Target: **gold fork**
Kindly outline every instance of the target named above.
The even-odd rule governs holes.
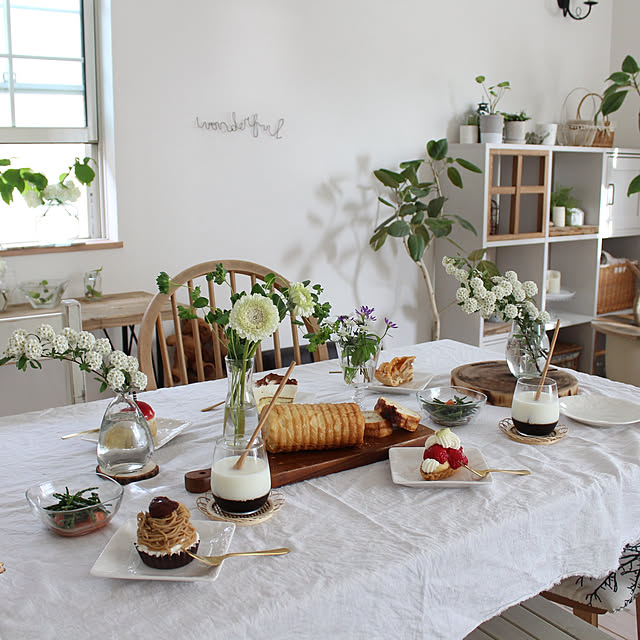
[[[234,556],[259,556],[282,555],[286,554],[290,552],[290,548],[278,548],[276,549],[272,549],[259,551],[239,552],[229,553],[217,556],[203,556],[186,551],[192,557],[202,562],[211,566],[218,566],[227,558]]]
[[[464,464],[463,465],[465,468],[477,476],[481,478],[485,477],[490,473],[496,472],[500,472],[518,475],[527,475],[531,474],[531,470],[515,470],[497,469],[493,469],[475,470]]]

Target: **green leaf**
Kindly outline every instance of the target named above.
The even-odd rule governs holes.
[[[207,298],[205,297],[197,297],[193,302],[193,307],[196,308],[203,308],[207,306],[208,306],[209,302]]]
[[[28,182],[32,184],[35,188],[41,191],[48,185],[48,180],[43,174],[31,172],[30,170],[21,170],[21,174],[23,179]]]
[[[440,213],[447,198],[443,197],[438,197],[434,198],[427,203],[427,212],[429,217],[433,218],[437,217]]]
[[[383,204],[392,208],[395,208],[395,205],[394,205],[388,201],[383,198],[379,196],[378,199]]]
[[[7,169],[2,175],[5,181],[10,184],[17,189],[22,193],[25,187],[25,182],[20,173],[20,169]]]
[[[452,226],[452,220],[445,218],[428,218],[424,220],[424,224],[428,226],[432,232],[434,236],[438,238],[447,236],[451,232]]]
[[[77,158],[74,164],[74,172],[76,177],[80,183],[86,185],[90,185],[95,177],[95,172],[87,163],[89,159],[85,157],[84,163],[81,163]]]
[[[170,286],[170,278],[168,274],[163,271],[156,277],[156,282],[158,289],[161,293],[168,294]]]
[[[374,170],[374,175],[382,184],[386,186],[394,189],[398,188],[403,180],[402,176],[399,174],[386,169],[380,169],[375,171]]]
[[[2,366],[11,360],[11,357],[2,357],[4,358],[0,358],[0,366]]]
[[[11,162],[9,159],[0,159],[0,166],[8,166],[12,163]]]
[[[192,308],[181,306],[183,305],[179,305],[178,310],[179,308],[179,317],[182,319],[195,319],[197,318],[197,314],[190,309]]]
[[[425,197],[429,195],[431,191],[430,189],[423,189],[415,186],[411,186],[410,188],[409,186],[409,191],[414,197],[419,198]]]
[[[0,195],[6,204],[10,204],[13,200],[13,194],[12,194],[14,187],[6,182],[4,181],[3,177],[0,177]]]
[[[448,150],[448,143],[446,138],[438,140],[430,140],[427,144],[427,152],[430,158],[434,160],[442,160],[446,157]]]
[[[419,234],[423,238],[425,245],[425,250],[431,240],[430,230],[424,224],[415,228],[414,229],[414,233]]]
[[[409,181],[414,186],[418,184],[417,172],[415,166],[411,165],[404,169],[401,174],[405,180]]]
[[[453,216],[463,228],[474,233],[477,237],[477,231],[473,224],[463,217],[453,213]]]
[[[410,223],[412,224],[410,225],[418,225],[422,224],[424,217],[424,212],[422,211],[417,211],[411,219]]]
[[[474,262],[480,261],[482,259],[486,252],[486,248],[480,248],[470,252],[467,257],[469,261]]]
[[[447,175],[449,179],[453,185],[459,188],[463,188],[462,178],[459,172],[455,167],[452,166],[447,169]]]
[[[503,81],[499,83],[496,86],[500,88],[510,88],[510,84],[509,81]]]
[[[395,212],[394,214],[390,216],[381,223],[374,229],[374,233],[385,227],[393,220],[398,216]]]
[[[378,251],[384,244],[386,240],[387,236],[387,229],[380,229],[370,238],[369,243],[374,251]]]
[[[637,63],[635,59],[631,56],[627,55],[623,61],[621,67],[624,72],[631,74],[635,74],[639,72],[640,68]]]
[[[410,203],[412,204],[404,204],[399,207],[398,211],[398,215],[401,216],[412,215],[415,213],[416,209],[415,203]]]
[[[475,77],[475,81],[480,84],[484,83],[486,79],[485,76],[481,75]]]
[[[613,72],[607,80],[613,82],[618,85],[628,85],[630,81],[630,77],[628,73],[622,72]]]
[[[492,262],[483,260],[478,263],[477,268],[481,271],[485,273],[490,277],[496,276],[500,274],[498,267]]]
[[[416,170],[423,164],[424,160],[418,159],[419,160],[405,161],[401,162],[399,166],[401,167],[399,168],[405,169],[409,167],[414,167]]]
[[[468,170],[475,173],[482,173],[482,171],[479,167],[463,158],[456,158],[456,161],[459,165]]]
[[[601,109],[602,114],[606,116],[607,115],[616,111],[621,107],[627,95],[628,91],[619,91],[610,94],[605,97],[602,102]]]
[[[402,220],[397,220],[388,227],[387,231],[390,236],[395,237],[404,237],[410,233],[410,226],[406,221]]]
[[[424,253],[425,247],[425,242],[422,236],[418,234],[411,234],[408,239],[408,246],[411,257],[417,263],[422,257]]]
[[[631,196],[631,195],[636,193],[640,193],[640,174],[633,179],[629,185],[627,193],[627,196]]]

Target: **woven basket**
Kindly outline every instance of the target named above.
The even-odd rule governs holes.
[[[625,309],[632,307],[634,301],[635,287],[635,277],[630,267],[626,264],[600,265],[599,273],[597,307],[597,314],[602,314]]]
[[[576,111],[576,119],[568,120],[559,126],[558,139],[560,144],[570,146],[607,147],[613,147],[615,125],[606,117],[600,122],[594,122],[599,107],[594,99],[594,111],[591,119],[582,119],[581,109],[586,99],[591,97],[602,102],[602,98],[598,93],[589,92],[585,89],[579,89],[587,92],[579,102]],[[563,104],[563,112],[567,107],[567,101],[576,88],[567,96]]]

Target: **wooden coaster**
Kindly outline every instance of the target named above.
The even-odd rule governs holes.
[[[102,470],[99,464],[96,468],[96,472],[108,476],[122,485],[126,485],[132,483],[155,477],[159,472],[159,466],[152,461],[137,473],[133,474],[118,475],[111,475]]]
[[[558,424],[553,432],[547,436],[526,436],[519,433],[516,428],[511,418],[505,418],[499,422],[500,429],[512,440],[522,443],[536,445],[548,445],[556,443],[564,437],[568,432],[568,428],[564,425]]]
[[[284,504],[284,497],[276,492],[272,491],[265,505],[256,513],[244,515],[233,515],[223,512],[216,503],[212,493],[210,492],[196,499],[196,503],[200,511],[211,520],[228,522],[232,522],[239,526],[249,526],[261,523],[271,518]]]

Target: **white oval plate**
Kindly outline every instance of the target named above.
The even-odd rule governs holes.
[[[572,419],[587,425],[605,427],[627,425],[640,422],[640,405],[631,402],[623,399],[616,399],[601,395],[578,395],[560,398],[559,402],[562,413]]]

